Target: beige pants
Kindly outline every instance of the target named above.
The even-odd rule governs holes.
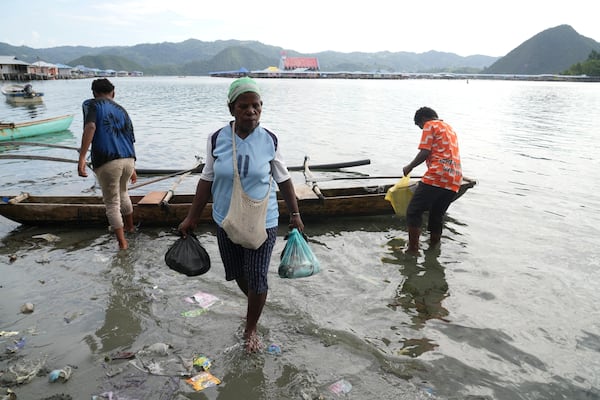
[[[106,215],[110,226],[114,229],[123,228],[124,225],[122,215],[128,215],[133,213],[133,207],[127,191],[127,187],[135,168],[134,158],[124,158],[110,161],[104,164],[94,171],[101,187],[103,199],[106,209]]]

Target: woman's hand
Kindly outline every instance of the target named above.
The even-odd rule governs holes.
[[[196,227],[197,224],[194,222],[188,217],[187,217],[178,225],[178,230],[181,234],[184,239],[190,232],[193,232]]]
[[[294,213],[290,216],[290,220],[289,227],[291,229],[296,228],[301,232],[305,231],[304,230],[304,225],[299,213]]]

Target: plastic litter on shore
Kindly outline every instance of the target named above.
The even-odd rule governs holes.
[[[204,389],[218,385],[221,383],[221,380],[217,378],[207,371],[204,371],[190,378],[185,380],[189,384],[193,387],[195,391],[200,391]]]
[[[208,371],[212,365],[212,361],[207,357],[203,356],[198,356],[193,359],[193,366],[197,369],[204,371]]]
[[[195,317],[203,314],[207,312],[207,309],[201,308],[197,308],[199,309],[190,310],[181,312],[181,316],[186,317]]]
[[[269,354],[276,355],[280,355],[282,351],[280,345],[276,344],[270,344],[267,348],[267,353]]]
[[[345,379],[341,379],[336,382],[332,384],[328,387],[329,391],[337,395],[340,395],[348,393],[352,390],[352,384],[346,380]]]
[[[197,292],[197,293],[184,299],[187,303],[198,305],[203,308],[207,309],[216,303],[221,299],[211,294],[202,292]]]
[[[49,374],[49,382],[66,382],[71,376],[72,372],[72,368],[70,366],[66,366],[62,369],[58,369],[52,370]]]
[[[14,340],[12,345],[6,347],[6,352],[9,353],[15,353],[20,350],[24,347],[26,342],[24,337],[22,337],[18,340]]]
[[[27,383],[36,376],[45,365],[46,358],[45,357],[39,360],[30,360],[22,359],[9,367],[7,372],[2,375],[3,383],[8,386],[16,384],[23,384]]]

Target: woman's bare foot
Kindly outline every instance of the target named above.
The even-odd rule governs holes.
[[[243,336],[245,336],[245,345],[247,353],[255,353],[261,351],[264,347],[256,331],[252,331],[254,332],[247,333]]]
[[[122,228],[115,228],[114,230],[119,246],[119,250],[124,250],[128,248],[128,243],[125,237],[124,229]]]

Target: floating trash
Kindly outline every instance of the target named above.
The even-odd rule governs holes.
[[[1,400],[16,400],[17,398],[17,396],[15,392],[10,389],[7,389],[7,392],[5,396],[1,398],[3,399]]]
[[[67,381],[70,377],[72,372],[71,366],[67,366],[62,369],[58,369],[52,370],[49,374],[49,382],[53,383],[58,381],[63,383]]]
[[[276,355],[280,355],[281,353],[281,347],[277,344],[272,344],[267,347],[267,353],[269,354]]]
[[[34,378],[45,365],[45,358],[38,360],[19,360],[15,365],[11,365],[2,377],[3,385],[10,386],[16,384],[22,384],[27,383]]]
[[[185,311],[181,313],[181,316],[186,317],[195,317],[204,314],[208,310],[204,308],[197,308],[199,309]]]
[[[109,392],[104,392],[98,395],[92,395],[91,399],[94,400],[101,400],[110,399],[108,400],[116,399],[116,395],[111,391],[107,391]]]
[[[346,380],[342,379],[332,384],[328,387],[329,391],[337,395],[341,395],[350,392],[352,388],[352,384]]]
[[[18,340],[15,340],[12,346],[7,346],[6,350],[7,352],[8,353],[15,353],[21,349],[25,346],[25,338],[23,337]]]
[[[193,366],[198,369],[205,371],[208,371],[212,365],[212,364],[211,360],[207,357],[203,356],[198,356],[200,357],[195,357],[193,360]]]
[[[41,234],[32,236],[33,239],[41,239],[45,240],[50,243],[56,242],[61,240],[60,237],[49,233],[45,233],[47,234]]]
[[[184,298],[185,301],[189,303],[194,304],[206,309],[210,307],[220,300],[219,298],[211,294],[202,292],[198,292],[191,296]]]
[[[140,353],[145,354],[150,354],[160,356],[167,356],[169,352],[169,351],[172,347],[171,345],[159,342],[151,345],[147,347],[140,351]]]
[[[189,384],[197,391],[200,391],[204,389],[218,385],[221,383],[221,380],[217,378],[210,373],[205,371],[199,373],[199,374],[185,380]]]
[[[131,359],[135,358],[135,352],[124,351],[123,352],[119,352],[114,354],[110,356],[105,356],[105,361],[110,362],[108,361],[114,360],[118,360]]]
[[[0,331],[0,337],[9,337],[18,335],[20,333],[17,331]]]
[[[29,302],[28,303],[24,303],[20,308],[20,312],[24,314],[28,314],[33,313],[34,309],[34,304]]]

